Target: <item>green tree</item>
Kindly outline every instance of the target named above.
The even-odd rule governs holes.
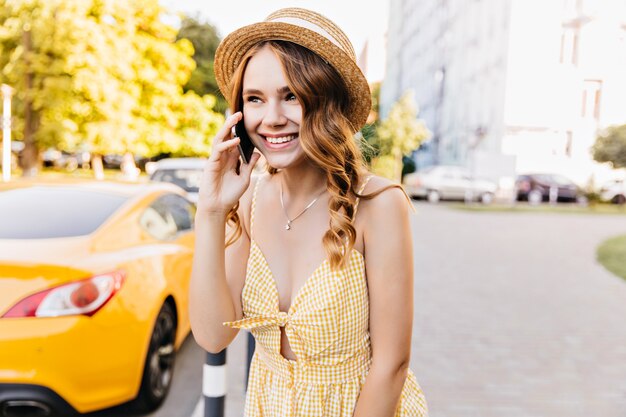
[[[400,182],[403,167],[402,156],[418,148],[421,142],[431,135],[423,122],[417,119],[418,110],[411,93],[407,92],[392,107],[387,118],[381,121],[376,131],[376,146],[380,152],[373,164],[373,168],[382,175]]]
[[[4,0],[0,5],[0,80],[16,88],[16,137],[25,143],[23,166],[25,175],[33,174],[36,169],[39,149],[50,146],[70,151],[83,147],[97,154],[130,152],[150,156],[164,152],[176,154],[207,154],[211,146],[205,138],[212,137],[223,117],[211,111],[215,101],[210,97],[202,98],[191,92],[183,93],[183,87],[195,67],[192,43],[183,39],[176,41],[176,30],[162,21],[163,10],[156,0],[134,0],[123,2],[112,0]],[[190,114],[196,115],[196,121],[189,120]]]
[[[83,64],[93,58],[92,52],[102,37],[95,34],[96,30],[93,20],[85,19],[76,31],[68,30],[67,23],[75,16],[86,12],[80,8],[85,5],[77,2],[65,4],[59,1],[13,1],[5,0],[0,7],[0,66],[2,70],[2,80],[15,88],[15,116],[16,138],[24,140],[23,166],[25,175],[33,174],[36,167],[39,147],[49,146],[71,140],[63,133],[73,130],[80,121],[80,115],[93,112],[93,103],[100,99],[92,87],[81,91],[75,80],[91,79],[98,85],[110,80],[99,80],[96,73],[90,73],[90,68]],[[83,102],[81,106],[75,105],[75,96],[91,97],[91,102]],[[91,43],[78,44],[76,40],[87,36]]]
[[[181,23],[181,27],[177,35],[177,39],[186,39],[190,41],[194,48],[193,58],[196,64],[196,67],[184,88],[185,91],[193,91],[202,96],[209,94],[216,96],[215,110],[224,113],[229,106],[222,95],[217,84],[215,77],[213,64],[216,50],[221,40],[216,27],[209,23],[199,21],[197,17],[184,17]]]
[[[597,136],[595,144],[592,148],[593,159],[602,163],[608,163],[615,169],[626,168],[626,125],[622,125],[618,126],[612,126]]]
[[[378,142],[377,129],[380,123],[379,114],[380,82],[375,82],[370,85],[371,91],[371,98],[372,104],[370,114],[367,121],[368,123],[361,129],[360,133],[362,138],[360,143],[361,151],[367,163],[371,165],[373,161],[379,153],[379,150],[377,144]]]

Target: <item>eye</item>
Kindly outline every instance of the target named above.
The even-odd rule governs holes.
[[[297,98],[293,93],[289,92],[286,96],[286,100],[289,101],[297,101]]]
[[[247,96],[244,98],[246,102],[257,103],[261,101],[261,99],[259,97],[255,96]]]

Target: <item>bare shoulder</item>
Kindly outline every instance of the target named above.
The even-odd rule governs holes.
[[[366,217],[374,219],[382,215],[389,215],[389,213],[408,212],[410,203],[401,185],[388,179],[377,175],[373,175],[367,184],[362,194],[366,195],[381,192],[379,194],[370,199],[361,199],[359,205],[359,209]]]

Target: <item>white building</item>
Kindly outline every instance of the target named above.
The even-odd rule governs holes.
[[[381,92],[382,117],[405,90],[413,90],[423,118],[434,135],[426,150],[418,153],[418,165],[432,163],[455,163],[469,166],[479,174],[496,177],[531,171],[561,173],[584,185],[593,176],[597,183],[617,174],[604,165],[594,163],[589,151],[598,130],[610,125],[626,123],[626,3],[622,0],[391,0],[386,73]]]

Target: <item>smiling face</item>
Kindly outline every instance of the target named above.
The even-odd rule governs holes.
[[[259,50],[250,58],[243,77],[242,94],[244,123],[247,131],[253,143],[265,157],[269,165],[278,169],[286,168],[303,161],[306,157],[300,142],[300,128],[302,120],[302,106],[289,87],[280,61],[270,47],[266,45]]]

